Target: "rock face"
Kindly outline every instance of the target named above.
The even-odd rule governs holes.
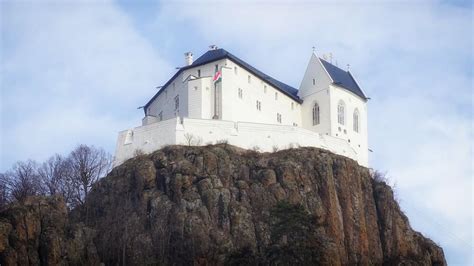
[[[16,203],[0,213],[0,265],[98,265],[100,261],[91,238],[96,234],[90,229],[85,227],[80,224],[70,225],[68,221],[67,208],[62,198],[58,197],[31,197],[21,203]]]
[[[359,264],[364,265],[446,265],[442,249],[410,227],[407,217],[401,212],[389,186],[372,179],[368,169],[359,166],[355,161],[316,148],[299,148],[270,153],[260,153],[242,150],[224,144],[215,146],[199,147],[171,146],[149,155],[139,156],[114,169],[109,175],[98,182],[89,195],[83,208],[75,210],[68,218],[63,202],[53,199],[43,200],[15,206],[0,214],[0,265],[56,264],[96,264],[100,261],[108,265],[190,265],[223,265],[228,256],[240,250],[249,250],[258,254],[270,244],[270,211],[278,202],[285,201],[303,206],[314,217],[318,238],[327,240],[320,245],[321,263],[331,265]],[[25,219],[32,222],[25,225]]]

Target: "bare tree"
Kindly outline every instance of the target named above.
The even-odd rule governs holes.
[[[73,187],[72,176],[72,170],[71,164],[69,159],[57,154],[52,156],[39,167],[38,172],[41,181],[43,193],[47,195],[61,195],[64,199],[67,204],[70,205],[73,203],[75,191]]]
[[[31,160],[29,160],[24,162],[20,161],[14,164],[11,170],[6,172],[2,177],[3,181],[3,185],[5,185],[8,192],[12,199],[20,201],[24,200],[28,196],[41,194],[41,189],[40,180],[38,174],[38,168],[37,163]]]
[[[80,145],[71,152],[68,158],[71,169],[71,179],[73,186],[75,199],[76,203],[82,205],[90,190],[93,184],[99,180],[99,178],[107,174],[110,170],[111,160],[111,156],[101,148],[95,148],[94,146]]]

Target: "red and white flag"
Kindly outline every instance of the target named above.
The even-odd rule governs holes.
[[[221,80],[222,76],[221,71],[217,71],[214,76],[213,78],[213,82],[215,83]]]

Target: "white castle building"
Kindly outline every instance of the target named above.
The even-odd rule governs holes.
[[[298,90],[267,75],[225,50],[212,46],[210,50],[194,61],[192,53],[185,53],[185,66],[180,68],[161,88],[143,108],[145,115],[142,121],[142,126],[120,132],[117,140],[114,166],[134,156],[138,152],[150,153],[166,145],[204,145],[212,143],[226,142],[239,147],[267,152],[294,147],[305,146],[322,148],[353,159],[363,166],[368,166],[367,102],[367,98],[351,73],[341,69],[319,57],[313,52]]]

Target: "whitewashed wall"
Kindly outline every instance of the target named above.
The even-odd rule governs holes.
[[[352,146],[357,153],[359,158],[364,162],[368,162],[368,143],[367,120],[367,106],[366,102],[356,95],[349,91],[340,87],[331,84],[330,89],[330,101],[332,112],[330,113],[332,122],[331,127],[332,136],[340,138],[348,141],[349,145]],[[341,99],[345,104],[345,125],[338,124],[338,104]],[[359,111],[359,132],[355,132],[353,129],[353,114],[356,107]]]
[[[223,120],[236,121],[244,121],[269,124],[280,124],[277,120],[277,113],[281,114],[282,120],[281,125],[293,125],[294,123],[301,126],[301,115],[300,104],[263,80],[254,75],[230,60],[226,60],[226,66],[223,70],[222,86]],[[240,99],[238,93],[239,88],[243,90],[243,95]],[[257,110],[257,101],[261,102],[261,110]],[[250,83],[248,78],[250,75]],[[277,98],[274,97],[277,93]]]
[[[120,132],[118,139],[114,163],[114,167],[134,156],[136,150],[148,153],[152,152],[166,145],[171,145],[175,144],[184,145],[189,145],[189,137],[192,136],[191,144],[196,145],[204,145],[221,141],[225,141],[233,145],[247,149],[257,149],[263,152],[270,152],[276,149],[286,149],[292,147],[316,147],[326,149],[338,154],[357,160],[362,165],[367,166],[367,162],[358,157],[355,151],[345,140],[330,136],[320,134],[298,127],[283,125],[267,125],[259,123],[238,122],[217,120],[194,119],[188,118],[175,118],[169,120],[151,124]]]

